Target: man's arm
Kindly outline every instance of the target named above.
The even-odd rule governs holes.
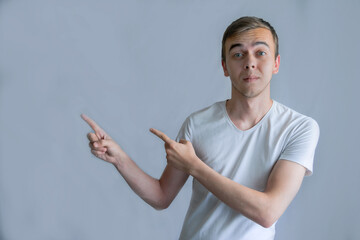
[[[154,178],[147,174],[137,166],[135,162],[129,157],[128,158],[119,160],[119,162],[114,165],[133,191],[147,203],[157,210],[161,210],[167,208],[171,203],[185,183],[189,175],[171,166],[167,165],[163,172],[162,176],[158,179]]]
[[[297,193],[301,185],[306,169],[302,166],[296,163],[284,160],[279,160],[275,165],[269,177],[265,191],[261,192],[244,186],[232,180],[221,175],[201,161],[196,155],[191,142],[182,140],[178,143],[170,139],[163,133],[154,129],[149,130],[159,137],[165,142],[168,164],[191,175],[218,198],[232,208],[238,211],[248,218],[265,227],[269,227],[273,225],[284,212]]]
[[[266,188],[264,192],[257,191],[244,186],[221,175],[209,167],[201,161],[196,161],[191,169],[191,175],[199,181],[205,187],[222,201],[245,216],[264,227],[271,227],[280,217],[289,205],[297,193],[301,185],[305,172],[305,168],[302,166],[296,163],[284,160],[279,160],[275,165],[269,177]]]
[[[89,133],[87,136],[90,142],[89,145],[93,154],[97,157],[114,165],[134,192],[146,202],[156,209],[164,209],[169,206],[186,181],[189,175],[171,166],[167,165],[160,179],[156,179],[147,174],[136,165],[136,164],[108,134],[102,129],[91,119],[85,115],[80,115],[90,126],[94,131],[94,133]]]

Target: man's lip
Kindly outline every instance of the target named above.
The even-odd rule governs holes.
[[[243,78],[243,80],[249,82],[254,81],[259,79],[259,77],[255,76],[250,76]]]

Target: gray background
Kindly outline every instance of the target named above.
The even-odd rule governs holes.
[[[272,98],[316,119],[320,125],[321,133],[314,165],[314,176],[305,179],[300,192],[277,224],[277,240],[360,239],[359,204],[359,126],[358,122],[359,112],[357,92],[360,86],[358,79],[360,49],[359,42],[360,3],[356,1],[191,1],[48,0],[16,1],[2,0],[0,7],[0,239],[8,240],[107,239],[177,239],[188,205],[191,192],[190,178],[171,206],[165,211],[155,211],[133,193],[113,166],[90,155],[86,135],[90,130],[79,114],[84,112],[96,120],[134,159],[145,171],[158,178],[166,164],[163,144],[147,130],[151,127],[159,128],[174,139],[185,117],[194,111],[230,97],[230,81],[223,76],[220,60],[221,39],[224,29],[235,19],[244,15],[260,16],[272,23],[279,35],[281,60],[280,71],[272,80]]]

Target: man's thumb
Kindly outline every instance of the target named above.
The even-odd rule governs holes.
[[[113,145],[113,141],[110,139],[103,139],[99,141],[102,146],[105,147],[111,147]]]
[[[179,142],[179,143],[186,144],[188,141],[184,139],[181,139]]]

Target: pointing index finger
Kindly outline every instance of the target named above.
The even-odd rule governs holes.
[[[96,135],[98,139],[111,139],[111,137],[94,121],[90,118],[84,114],[81,114],[82,119],[87,122],[90,127],[94,130],[95,134]]]
[[[164,133],[156,129],[152,128],[150,128],[150,131],[161,139],[166,143],[171,143],[173,140],[170,138]]]
[[[81,114],[82,119],[87,122],[90,127],[96,132],[100,131],[101,129],[93,120],[84,114]]]

